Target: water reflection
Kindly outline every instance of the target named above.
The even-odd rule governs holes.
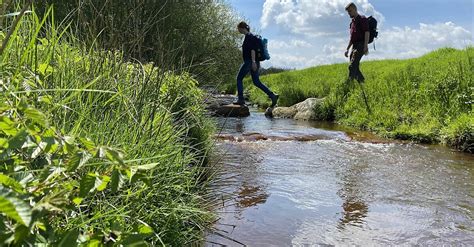
[[[269,195],[266,192],[261,186],[249,186],[245,184],[243,184],[238,193],[238,197],[236,199],[238,203],[238,206],[242,208],[246,208],[258,205],[259,204],[265,203]]]
[[[367,203],[364,199],[366,198],[365,187],[370,186],[369,179],[371,178],[364,176],[368,171],[368,166],[360,161],[351,160],[349,159],[345,166],[338,175],[341,177],[341,188],[337,193],[341,198],[343,202],[342,207],[343,211],[337,229],[344,230],[346,226],[362,226],[364,222],[364,218],[366,218],[369,211],[369,207]]]
[[[346,198],[342,206],[343,210],[343,215],[341,218],[339,222],[339,229],[342,230],[344,229],[346,225],[351,225],[355,226],[360,225],[364,222],[364,218],[367,217],[368,209],[368,205],[364,202],[363,201],[356,198]]]
[[[245,126],[242,120],[243,119],[238,119],[238,121],[236,121],[235,127],[236,133],[244,133],[245,131]]]

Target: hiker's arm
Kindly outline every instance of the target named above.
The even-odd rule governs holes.
[[[256,71],[257,69],[256,58],[256,54],[255,50],[251,50],[252,66],[253,71]]]
[[[348,57],[348,54],[350,49],[352,45],[352,40],[350,40],[346,50],[345,53],[345,57]]]
[[[352,40],[350,40],[346,50],[349,51],[352,45]]]
[[[365,33],[364,48],[364,54],[368,55],[366,54],[368,54],[368,45],[370,34],[367,30]]]

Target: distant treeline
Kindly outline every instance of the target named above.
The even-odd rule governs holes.
[[[275,74],[288,71],[295,70],[295,69],[284,68],[276,67],[270,67],[268,68],[263,68],[260,70],[260,74],[262,75]]]

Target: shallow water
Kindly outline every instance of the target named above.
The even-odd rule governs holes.
[[[206,246],[243,246],[301,246],[350,245],[459,245],[474,246],[474,184],[474,156],[457,152],[441,146],[428,146],[405,143],[393,143],[362,132],[356,132],[330,124],[303,122],[281,119],[266,119],[263,114],[253,111],[251,117],[243,119],[217,119],[222,129],[222,135],[240,137],[235,139],[224,138],[217,142],[217,153],[213,160],[218,166],[218,173],[211,189],[218,199],[216,210],[220,218],[215,225],[215,232],[208,235]],[[244,136],[257,135],[274,137],[273,138],[253,139]],[[304,136],[318,137],[305,142]],[[275,137],[286,137],[285,141],[274,141],[280,139]]]

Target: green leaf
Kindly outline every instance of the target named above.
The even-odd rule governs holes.
[[[111,187],[112,193],[118,192],[117,191],[119,187],[120,179],[120,174],[118,170],[114,169],[112,173],[111,182]]]
[[[121,152],[114,150],[110,148],[106,148],[105,151],[106,156],[110,161],[114,161],[118,163],[123,165],[124,164],[123,159],[123,154]]]
[[[14,240],[15,238],[15,243],[20,243],[27,237],[29,232],[28,231],[28,227],[27,227],[23,225],[18,225],[15,229]]]
[[[80,197],[86,197],[88,194],[90,192],[95,188],[96,180],[97,179],[95,174],[91,173],[89,173],[83,177],[80,183]]]
[[[76,148],[75,146],[69,143],[65,142],[63,146],[63,150],[64,154],[69,154],[74,152]]]
[[[139,234],[133,234],[135,235],[131,235],[124,239],[121,244],[125,246],[140,247],[146,247],[148,246],[146,242],[144,240],[144,236],[143,236]]]
[[[0,185],[0,212],[4,213],[8,217],[12,219],[18,223],[25,226],[29,226],[31,219],[31,209],[29,205],[25,202],[18,198],[13,195],[10,190]]]
[[[0,148],[4,148],[4,149],[8,148],[8,140],[4,138],[0,138]]]
[[[102,176],[102,181],[101,183],[97,188],[98,191],[102,191],[106,189],[107,185],[109,182],[111,178],[108,176],[104,176],[106,175]]]
[[[87,152],[79,152],[75,153],[68,163],[68,171],[73,171],[81,167],[89,161],[92,157],[92,155]]]
[[[152,187],[151,181],[150,180],[147,176],[146,174],[141,173],[137,173],[133,175],[130,182],[133,184],[140,180],[140,181],[144,182],[147,186]]]
[[[52,103],[52,97],[49,95],[44,95],[46,96],[42,96],[38,97],[38,101],[43,103],[51,105]]]
[[[2,174],[0,174],[0,183],[20,193],[24,193],[25,191],[23,187],[19,182],[14,179],[9,177],[9,176]]]
[[[101,241],[97,239],[93,239],[91,240],[87,243],[87,247],[97,247],[102,246]]]
[[[6,135],[11,136],[13,136],[17,134],[17,132],[18,132],[14,122],[9,118],[5,116],[0,116],[0,131],[3,131]]]
[[[49,154],[56,152],[58,147],[58,141],[53,137],[47,137],[43,136],[42,138],[42,142],[45,142],[47,144],[44,150],[45,153],[51,153]]]
[[[52,73],[53,71],[53,67],[48,64],[45,64],[43,63],[38,66],[38,71],[44,76]]]
[[[77,246],[77,240],[79,236],[79,232],[77,229],[73,229],[75,230],[68,231],[64,236],[60,242],[58,246],[63,247]]]
[[[80,205],[83,200],[83,198],[77,197],[73,199],[73,201],[76,205]]]
[[[2,114],[6,111],[11,110],[11,107],[3,102],[0,102],[0,114]]]
[[[150,234],[154,233],[154,231],[152,227],[151,227],[147,225],[143,224],[139,226],[138,232],[141,234],[149,235]]]
[[[102,146],[97,149],[95,157],[100,158],[105,158],[110,161],[123,165],[124,164],[123,159],[123,154],[120,152],[116,150],[112,149],[108,147]]]
[[[38,146],[36,148],[31,155],[31,159],[33,159],[37,158],[40,154],[44,152],[48,144],[49,143],[44,142],[40,142]]]
[[[44,127],[47,126],[47,119],[45,115],[43,113],[36,109],[32,108],[28,108],[24,110],[25,116],[30,120]]]
[[[26,130],[23,129],[18,132],[17,133],[13,138],[9,140],[8,147],[11,149],[20,149],[24,145],[27,140],[27,138],[28,134],[27,134]]]
[[[94,142],[87,138],[80,137],[79,140],[82,145],[89,151],[91,152],[96,148]]]

